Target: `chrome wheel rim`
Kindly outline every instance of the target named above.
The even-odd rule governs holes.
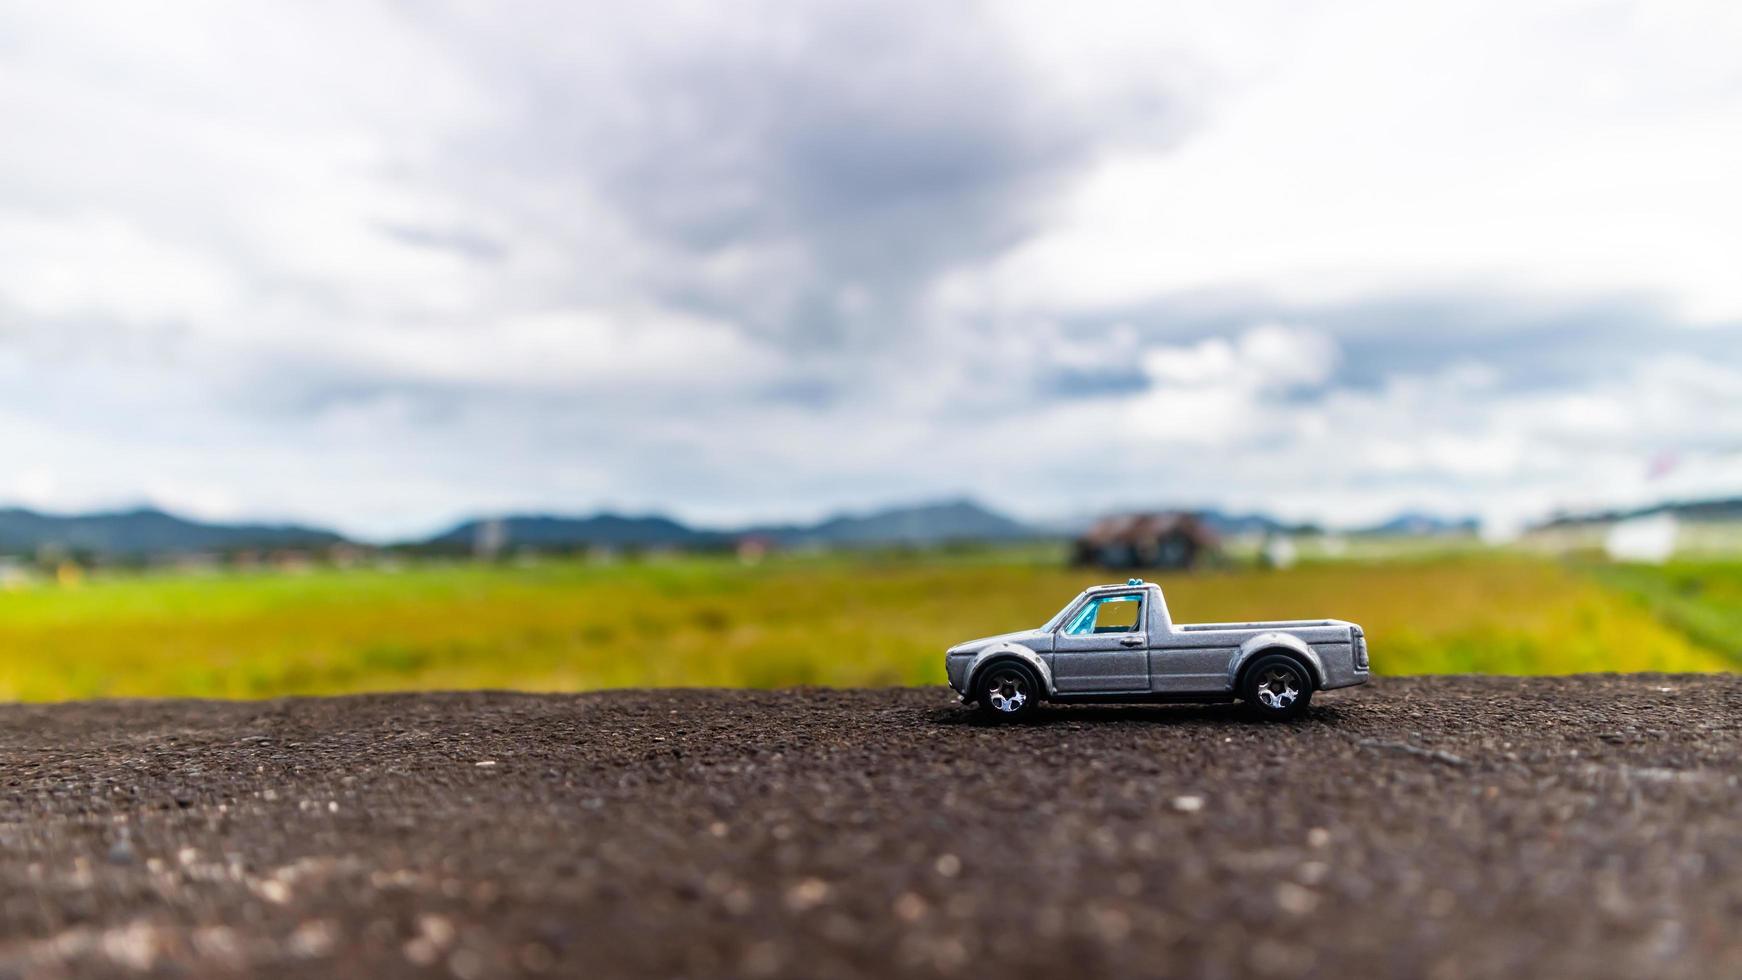
[[[1293,704],[1299,697],[1301,685],[1299,677],[1296,672],[1285,667],[1275,666],[1266,669],[1260,677],[1256,691],[1258,700],[1266,707],[1272,709],[1284,709]]]
[[[1019,711],[1028,700],[1028,685],[1025,677],[1014,671],[1001,671],[991,677],[987,689],[987,699],[993,709],[1002,713],[1013,713]]]

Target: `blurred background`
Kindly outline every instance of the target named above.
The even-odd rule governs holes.
[[[938,3],[180,3],[167,8],[0,2],[0,697],[259,696],[398,688],[936,683],[950,642],[1039,623],[1088,582],[1157,577],[1184,621],[1333,616],[1366,624],[1378,671],[1735,670],[1742,650],[1742,7],[1722,0],[1482,2]]]

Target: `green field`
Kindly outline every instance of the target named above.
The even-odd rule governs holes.
[[[1660,566],[1634,565],[1594,565],[1588,570],[1597,580],[1632,597],[1639,606],[1650,611],[1654,617],[1685,634],[1700,645],[1723,654],[1730,662],[1742,664],[1742,563],[1687,559]]]
[[[1107,573],[1065,570],[1052,554],[1006,553],[925,557],[782,557],[749,567],[725,558],[687,558],[605,564],[565,561],[496,566],[462,564],[288,574],[158,575],[89,580],[75,589],[44,584],[0,594],[0,698],[34,700],[110,696],[266,696],[392,689],[507,687],[551,691],[658,685],[886,685],[942,682],[941,650],[955,641],[1040,623],[1083,586],[1108,579]],[[1654,569],[1567,565],[1503,553],[1371,562],[1312,562],[1284,572],[1241,569],[1162,577],[1176,619],[1205,621],[1334,616],[1366,625],[1377,671],[1548,673],[1597,670],[1724,670],[1742,661],[1742,564]]]

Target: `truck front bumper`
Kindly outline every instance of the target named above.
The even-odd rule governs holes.
[[[965,702],[967,693],[965,689],[966,674],[974,659],[972,655],[946,656],[946,677],[949,685]]]

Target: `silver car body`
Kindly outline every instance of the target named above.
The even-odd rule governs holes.
[[[1342,620],[1320,620],[1195,624],[1174,624],[1160,586],[1135,580],[1124,584],[1088,588],[1041,628],[974,640],[951,647],[945,657],[950,687],[968,699],[980,670],[1000,658],[1020,659],[1038,674],[1050,700],[1218,700],[1236,697],[1242,667],[1263,652],[1284,652],[1307,664],[1317,690],[1365,684],[1370,675],[1365,637],[1360,626]],[[1141,602],[1136,628],[1126,632],[1071,635],[1066,627],[1086,604],[1104,597],[1127,597]]]

